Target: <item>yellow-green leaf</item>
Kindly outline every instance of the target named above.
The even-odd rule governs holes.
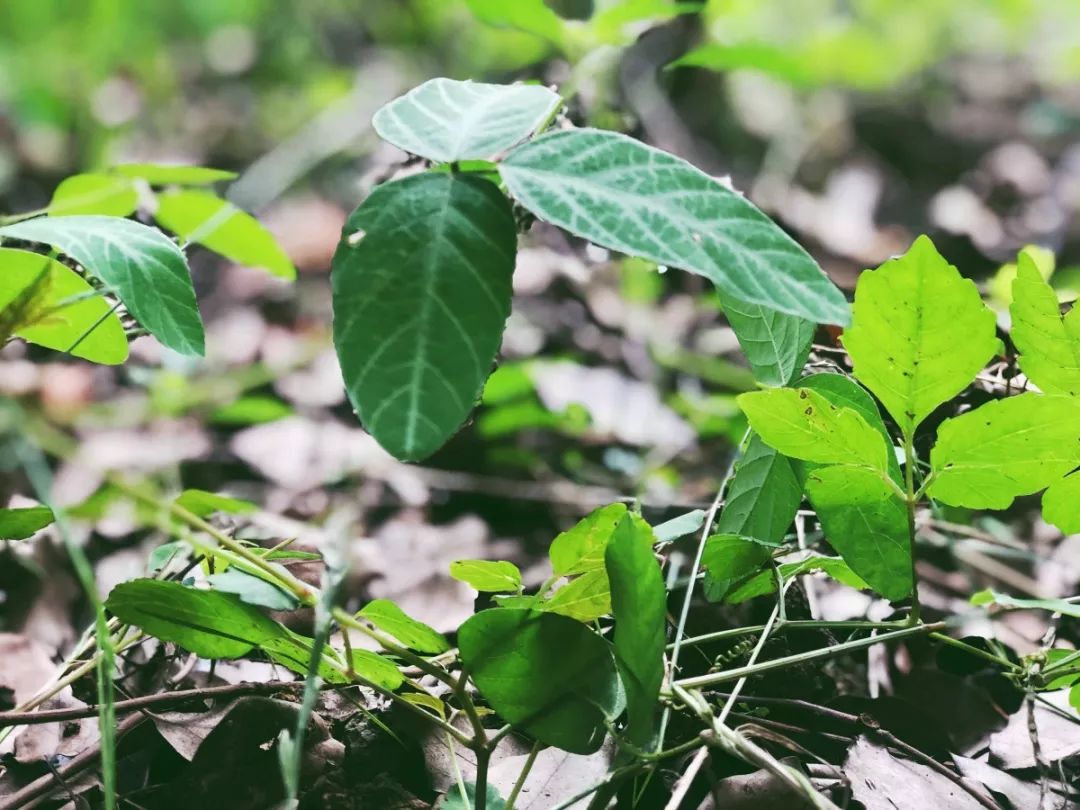
[[[939,429],[937,441],[930,454],[934,479],[927,490],[931,496],[954,506],[1000,509],[1008,507],[1015,497],[1039,491],[1080,465],[1080,398],[1051,396],[1030,392],[1003,400],[993,401],[944,422]]]
[[[541,610],[567,616],[583,622],[590,622],[609,613],[611,608],[610,586],[606,571],[602,568],[589,571],[576,577],[560,588],[547,600],[540,605]]]
[[[1080,533],[1080,473],[1074,473],[1051,484],[1042,496],[1043,518],[1067,535]]]
[[[1074,308],[1062,317],[1056,294],[1040,273],[1033,257],[1026,250],[1019,253],[1016,278],[1013,283],[1013,299],[1010,309],[1012,320],[1011,336],[1020,354],[1019,363],[1024,373],[1046,393],[1080,395],[1080,308]]]
[[[626,504],[616,503],[595,510],[580,521],[572,528],[559,534],[553,541],[549,550],[549,555],[555,576],[572,575],[603,568],[605,548],[619,522],[627,512]]]
[[[522,584],[521,572],[515,564],[505,561],[471,560],[460,560],[450,563],[450,576],[467,584],[480,592],[515,592],[520,591]]]
[[[124,217],[128,216],[136,210],[138,200],[135,186],[130,178],[105,174],[92,174],[88,173],[71,176],[64,180],[55,190],[47,212],[52,216],[90,214]]]
[[[162,185],[200,186],[237,178],[237,173],[230,171],[204,167],[186,165],[139,163],[115,165],[109,170],[113,173],[127,177],[141,179],[152,185]]]
[[[295,267],[267,229],[253,217],[211,192],[199,189],[180,189],[162,193],[158,198],[158,208],[155,217],[160,224],[186,240],[199,243],[239,264],[261,268],[276,276],[292,280],[296,275]]]
[[[996,352],[995,316],[983,303],[974,282],[966,279],[940,255],[928,237],[919,237],[904,256],[889,260],[876,270],[861,273],[856,288],[852,326],[843,333],[843,343],[852,359],[856,378],[878,397],[906,435],[910,435],[931,411],[963,390]]]
[[[846,464],[865,465],[883,471],[887,466],[887,447],[882,435],[854,409],[836,406],[820,393],[811,389],[776,388],[769,390],[742,394],[737,399],[752,427],[766,443],[788,456],[802,460],[830,464]]]
[[[422,653],[436,654],[450,650],[450,645],[442,635],[429,626],[410,617],[395,603],[386,599],[376,599],[369,603],[357,615],[369,621],[381,630],[392,635],[408,647]]]
[[[15,323],[14,334],[32,343],[63,352],[102,364],[120,364],[128,357],[128,342],[119,318],[111,309],[109,302],[95,292],[88,282],[64,264],[32,252],[0,247],[0,314],[31,285],[38,284],[34,297],[32,321]],[[45,277],[37,281],[44,271]]]

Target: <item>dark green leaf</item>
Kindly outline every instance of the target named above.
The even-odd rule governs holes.
[[[202,356],[204,349],[204,333],[186,260],[179,248],[160,231],[131,220],[100,216],[63,216],[31,219],[0,228],[0,237],[9,237],[51,245],[77,261],[112,289],[141,324],[165,346],[181,354]]]
[[[606,569],[610,583],[612,612],[616,622],[613,644],[616,660],[626,692],[627,706],[627,738],[638,747],[648,747],[652,740],[659,693],[664,671],[666,591],[659,565],[652,552],[652,537],[638,538],[638,526],[627,516],[623,516],[606,550]]]
[[[791,383],[801,372],[808,357],[816,326],[814,322],[762,306],[721,295],[721,300],[725,313],[758,383],[770,386],[782,386]]]
[[[718,601],[724,598],[734,583],[758,571],[767,563],[771,556],[768,548],[746,537],[730,534],[716,534],[707,539],[702,559],[702,564],[706,572],[705,583],[706,598],[710,601]]]
[[[806,490],[821,523],[827,540],[840,554],[851,569],[875,590],[891,601],[898,601],[908,596],[912,589],[912,565],[906,504],[881,472],[863,467],[837,466],[815,469],[807,477]]]
[[[496,608],[476,614],[461,626],[458,637],[461,660],[484,698],[503,719],[547,744],[575,753],[586,754],[598,750],[605,736],[605,719],[612,720],[621,712],[623,700],[609,644],[583,624],[561,615],[509,608]]]
[[[802,498],[802,485],[792,461],[765,443],[760,436],[753,434],[738,466],[728,489],[724,507],[719,517],[716,528],[719,533],[748,536],[767,544],[779,544],[784,538],[795,516]]]
[[[269,640],[284,635],[287,631],[255,608],[244,603],[235,596],[214,591],[197,590],[171,581],[139,579],[117,585],[110,594],[106,603],[106,608],[124,623],[133,625],[162,640],[174,642],[189,651],[206,658],[237,658]]]
[[[334,340],[349,396],[367,430],[394,456],[410,461],[433,453],[457,430],[473,408],[492,365],[509,311],[517,229],[508,202],[492,183],[465,175],[424,173],[379,186],[350,218],[333,262]]]
[[[850,320],[848,304],[840,292],[805,251],[750,202],[685,161],[617,133],[591,129],[564,130],[542,136],[513,151],[501,164],[500,173],[514,197],[535,215],[594,243],[665,265],[695,272],[710,279],[725,296],[817,322],[845,324]]]
[[[376,599],[369,603],[359,612],[358,616],[369,621],[381,630],[393,636],[406,646],[418,652],[437,655],[450,649],[450,645],[442,635],[429,626],[410,617],[393,602],[386,599]]]

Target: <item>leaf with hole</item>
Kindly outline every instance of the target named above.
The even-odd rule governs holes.
[[[931,452],[931,464],[934,477],[927,490],[931,496],[955,507],[1006,509],[1015,497],[1034,493],[1048,486],[1080,465],[1080,399],[1062,396],[1050,396],[1029,392],[1002,400],[992,401],[942,423],[938,431],[937,441]]]
[[[983,303],[975,283],[962,277],[938,252],[929,238],[921,235],[905,254],[860,275],[856,288],[852,325],[842,334],[843,345],[851,357],[856,378],[878,397],[906,435],[912,435],[916,427],[938,406],[960,393],[973,379],[998,349],[993,312]]]
[[[606,570],[611,592],[611,611],[616,622],[613,644],[616,662],[626,691],[627,711],[626,738],[641,748],[650,747],[653,736],[659,693],[664,673],[664,661],[667,593],[659,564],[652,552],[652,537],[638,538],[638,524],[624,515],[605,551]]]
[[[54,522],[54,515],[51,509],[45,506],[34,506],[18,508],[0,508],[0,540],[20,540],[29,538],[42,529],[46,528]]]
[[[833,405],[824,395],[812,389],[777,388],[764,391],[742,394],[737,399],[752,427],[766,443],[788,456],[798,459],[826,464],[843,464],[864,465],[880,470],[886,469],[888,456],[886,441],[855,409]]]
[[[107,599],[106,608],[123,623],[133,625],[162,640],[172,642],[204,658],[239,658],[266,641],[285,635],[287,631],[261,612],[233,595],[215,591],[199,590],[171,581],[138,579],[115,586]]]
[[[261,268],[278,277],[291,280],[296,277],[295,267],[272,235],[257,219],[209,191],[198,189],[178,189],[159,194],[154,220],[186,241],[198,243],[241,265]]]
[[[837,551],[854,572],[875,590],[891,601],[901,600],[911,593],[913,585],[907,507],[894,485],[887,480],[882,472],[864,467],[833,466],[813,470],[807,477],[806,490],[824,530],[825,538]]]
[[[548,122],[563,102],[556,93],[540,85],[497,85],[435,77],[381,108],[372,119],[373,127],[381,138],[407,152],[441,163],[494,158],[525,140]]]
[[[449,568],[451,577],[467,584],[478,591],[500,593],[520,591],[522,586],[521,572],[514,564],[504,561],[471,560],[452,561]]]
[[[97,363],[112,365],[124,362],[128,355],[128,342],[121,322],[108,301],[95,291],[88,282],[66,265],[38,254],[9,248],[0,248],[0,325],[26,341]]]
[[[500,172],[513,198],[538,217],[601,246],[702,275],[714,282],[724,296],[817,322],[847,324],[850,310],[843,296],[804,249],[746,199],[683,160],[620,134],[592,129],[574,129],[546,134],[514,150],[500,165]]]
[[[1018,255],[1017,274],[1012,286],[1013,299],[1010,310],[1012,320],[1011,337],[1020,354],[1019,363],[1021,370],[1046,393],[1080,395],[1080,308],[1074,307],[1063,317],[1060,311],[1057,294],[1043,278],[1033,257],[1025,250]]]
[[[356,615],[370,622],[379,629],[391,635],[407,647],[421,653],[438,654],[450,650],[450,645],[442,635],[429,626],[410,617],[395,603],[386,599],[377,599],[370,602]]]
[[[609,644],[583,624],[561,615],[510,608],[495,608],[478,613],[464,623],[457,634],[461,660],[483,697],[505,721],[538,738],[542,743],[583,755],[598,750],[606,734],[605,721],[614,720],[626,706]]]
[[[516,230],[509,203],[492,183],[468,176],[427,173],[380,185],[350,218],[333,261],[334,340],[349,396],[366,428],[384,448],[401,460],[416,460],[432,454],[456,432],[473,408],[491,368],[510,309]]]
[[[57,217],[42,217],[0,227],[0,237],[15,238],[51,245],[82,264],[89,273],[102,280],[121,300],[134,317],[165,346],[181,354],[202,356],[204,349],[204,333],[186,260],[179,248],[159,230],[130,220],[112,217],[81,215]]]

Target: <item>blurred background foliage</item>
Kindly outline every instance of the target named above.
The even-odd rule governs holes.
[[[241,434],[285,421],[296,429],[280,441],[328,441],[299,432],[327,422],[354,430],[328,344],[328,264],[345,215],[378,182],[398,172],[406,156],[376,141],[368,123],[377,106],[432,76],[558,85],[572,121],[626,131],[731,181],[800,239],[843,288],[924,232],[1004,310],[1015,251],[1028,243],[1043,247],[1043,268],[1067,297],[1080,281],[1080,0],[296,0],[6,0],[0,3],[0,211],[39,208],[63,176],[126,161],[175,161],[238,170],[242,178],[227,190],[233,202],[262,215],[302,272],[295,291],[195,250],[193,268],[211,333],[211,358],[197,367],[136,342],[133,364],[115,376],[100,369],[82,381],[35,382],[52,416],[78,424],[114,425],[196,417],[212,448],[231,441],[228,464],[210,450],[183,455],[187,485],[211,488],[257,468]],[[498,369],[476,419],[431,463],[431,468],[610,487],[606,494],[644,494],[655,503],[696,504],[711,497],[721,458],[744,427],[732,396],[754,386],[715,298],[702,280],[619,258],[537,226],[526,236],[515,280],[515,307]],[[314,478],[279,470],[268,477],[293,493],[356,474],[366,463],[338,450]],[[505,481],[438,479],[452,489],[513,494]],[[825,367],[841,359],[832,335],[821,333],[815,362]],[[519,511],[503,515],[516,527],[547,522]],[[21,362],[25,348],[10,347],[0,360]],[[8,365],[8,390],[28,390],[16,378]],[[556,491],[541,487],[532,494],[542,501]],[[480,507],[457,499],[454,512]],[[385,497],[412,498],[405,486]]]

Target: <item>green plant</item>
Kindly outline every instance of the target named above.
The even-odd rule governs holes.
[[[1075,496],[1080,480],[1079,316],[1064,315],[1030,255],[1021,252],[1013,288],[1012,335],[1022,371],[1040,391],[995,390],[969,410],[962,399],[989,360],[1007,351],[977,290],[921,236],[906,253],[859,277],[853,308],[805,251],[742,196],[683,161],[620,134],[553,124],[562,102],[543,87],[483,85],[437,79],[380,110],[374,124],[382,137],[427,161],[423,171],[379,185],[349,218],[333,261],[334,340],[350,398],[366,428],[399,459],[419,460],[441,447],[466,419],[487,380],[509,311],[517,234],[528,213],[599,245],[712,280],[761,390],[739,396],[750,428],[712,506],[652,527],[635,507],[616,502],[589,513],[549,545],[550,579],[528,594],[519,568],[507,561],[458,560],[449,573],[492,599],[449,639],[384,599],[352,612],[337,604],[345,556],[335,548],[321,586],[308,585],[281,563],[304,553],[258,546],[215,526],[212,515],[251,512],[248,502],[194,489],[171,498],[156,485],[113,472],[98,497],[130,499],[172,541],[155,552],[147,576],[118,585],[96,610],[97,622],[56,684],[17,709],[28,713],[58,690],[96,669],[103,725],[110,723],[112,657],[149,635],[211,660],[260,655],[306,678],[298,726],[278,740],[288,799],[297,800],[304,731],[318,685],[368,687],[474,753],[477,778],[452,790],[446,806],[512,807],[542,746],[589,754],[611,739],[619,752],[606,778],[573,796],[604,808],[616,793],[644,791],[660,763],[712,748],[766,770],[818,808],[836,806],[807,779],[728,723],[751,679],[885,644],[927,638],[989,663],[1025,694],[1066,687],[1080,704],[1080,664],[1075,653],[1051,646],[1020,660],[946,635],[946,621],[921,621],[915,567],[919,512],[925,504],[996,510],[1043,489],[1045,517],[1066,532],[1080,525]],[[181,189],[158,194],[157,220],[180,237],[287,277],[294,271],[256,221],[195,186],[222,178],[205,170],[127,167],[70,181],[44,214],[0,226],[0,239],[52,247],[50,255],[4,246],[0,267],[9,267],[2,319],[9,334],[103,362],[121,362],[127,351],[120,306],[165,346],[189,355],[203,351],[202,328],[181,246],[156,229],[122,217],[134,212],[130,178]],[[786,597],[796,578],[815,570],[896,603],[912,600],[910,613],[884,621],[832,622],[789,618]],[[768,621],[686,637],[700,570],[706,599],[730,604],[774,596]],[[504,800],[486,779],[495,747],[508,733],[528,737],[534,746],[512,793]],[[853,372],[803,374],[817,324],[840,324]],[[25,451],[29,439],[61,459],[73,452],[73,442],[12,401],[4,415],[23,431],[12,443]],[[47,481],[35,478],[44,508],[0,511],[3,538],[20,538],[67,513],[49,502]],[[689,536],[698,540],[676,620],[668,621],[673,547]],[[833,554],[801,548],[788,532],[805,494]],[[1068,600],[1023,600],[991,592],[976,595],[975,606],[1044,609],[1075,618],[1078,607]],[[830,629],[849,636],[776,657],[765,651],[777,637]],[[683,675],[684,650],[735,640],[705,673]],[[315,608],[315,633],[300,635],[266,611]],[[334,624],[374,641],[379,652],[330,642]],[[183,580],[194,564],[203,568],[199,587]],[[104,757],[106,794],[113,801],[108,756]],[[84,662],[93,638],[100,650]]]

